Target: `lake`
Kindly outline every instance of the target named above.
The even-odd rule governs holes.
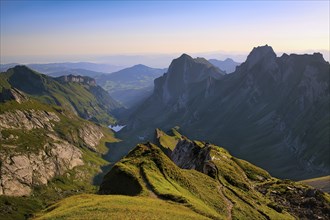
[[[113,131],[118,132],[119,131],[127,125],[110,125],[109,128],[111,128]]]

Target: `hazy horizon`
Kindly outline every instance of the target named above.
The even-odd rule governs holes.
[[[6,62],[4,63],[0,62],[1,65],[14,63],[25,64],[37,64],[60,63],[72,63],[87,62],[99,64],[106,64],[120,67],[124,68],[140,64],[155,68],[167,68],[170,64],[172,60],[178,57],[185,52],[180,53],[166,54],[134,54],[112,55],[96,55],[92,56],[88,55],[79,55],[81,56],[67,55],[60,58],[57,56],[49,57],[45,56],[41,57],[37,56],[35,57],[28,57],[24,56],[22,57],[16,57],[13,62]],[[247,56],[250,51],[245,54],[211,51],[212,52],[196,53],[186,53],[193,57],[202,57],[208,59],[213,59],[224,60],[230,58],[237,62],[241,63],[245,61]],[[311,54],[315,52],[321,52],[325,60],[329,62],[329,51],[314,51],[309,50],[305,51],[298,51],[294,54]],[[278,57],[285,53],[290,54],[295,52],[277,52],[275,47],[273,48]],[[262,44],[257,46],[263,46]]]
[[[155,67],[167,67],[172,59],[183,53],[217,59],[231,58],[242,63],[253,47],[269,44],[279,56],[283,53],[306,53],[321,52],[326,60],[329,60],[329,1],[274,1],[270,2],[252,1],[202,1],[161,1],[157,2],[143,1],[95,1],[9,1],[3,0],[1,4],[1,15],[0,63],[36,63],[77,62],[84,61],[88,62],[105,63],[122,66],[128,66],[140,63]]]

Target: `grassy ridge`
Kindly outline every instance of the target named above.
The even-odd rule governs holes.
[[[101,193],[120,194],[127,193],[127,190],[119,189],[120,182],[126,181],[124,189],[128,189],[136,195],[151,195],[155,194],[158,198],[173,201],[187,206],[196,212],[210,218],[217,219],[224,219],[230,216],[235,219],[239,219],[244,216],[263,219],[266,216],[273,219],[290,219],[294,218],[284,211],[280,213],[266,205],[272,202],[254,189],[255,182],[259,181],[269,179],[270,175],[265,171],[247,162],[232,157],[225,149],[212,146],[211,155],[218,171],[218,175],[215,179],[202,173],[192,170],[185,170],[178,167],[165,155],[161,149],[151,143],[147,144],[140,144],[124,158],[107,174],[101,187]],[[167,135],[158,130],[157,133],[163,148],[168,148],[174,136]],[[202,146],[204,142],[195,142]],[[181,136],[176,130],[176,136]]]

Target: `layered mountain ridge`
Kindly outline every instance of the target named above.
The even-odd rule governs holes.
[[[154,79],[162,75],[166,70],[162,69],[153,68],[140,64],[127,68],[123,69],[119,71],[109,74],[104,74],[96,77],[97,83],[110,93],[110,95],[127,107],[131,107],[135,105],[140,102],[151,94],[153,89],[153,83]]]
[[[120,104],[110,97],[108,93],[99,86],[97,86],[94,79],[84,76],[65,76],[57,78],[53,78],[34,71],[25,66],[17,66],[1,74],[2,82],[0,85],[3,88],[16,88],[38,99],[43,102],[60,106],[74,112],[77,115],[85,119],[91,120],[98,123],[107,124],[107,125],[115,122],[114,117],[110,115],[123,107]]]
[[[234,72],[237,66],[241,64],[237,62],[236,63],[233,59],[229,58],[227,58],[224,60],[211,59],[207,60],[215,66],[224,71],[228,74]]]
[[[330,173],[330,165],[326,155],[329,155],[329,122],[330,118],[329,107],[330,100],[329,93],[329,63],[324,60],[321,54],[317,53],[309,55],[284,54],[278,58],[272,48],[268,45],[254,48],[244,63],[237,67],[235,72],[227,75],[222,74],[211,64],[192,59],[186,54],[173,61],[167,73],[155,80],[155,86],[153,94],[132,114],[128,125],[122,132],[123,137],[127,135],[149,138],[153,135],[152,128],[159,127],[163,129],[168,129],[178,125],[187,134],[195,139],[206,139],[227,147],[233,154],[248,160],[270,171],[273,175],[286,178],[305,178]]]

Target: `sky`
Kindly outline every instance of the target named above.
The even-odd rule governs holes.
[[[256,46],[268,44],[278,53],[302,53],[320,51],[329,60],[329,9],[329,1],[190,1],[49,1],[36,1],[0,0],[0,52],[2,64],[13,62],[27,63],[31,62],[38,63],[62,61],[90,61],[111,62],[111,59],[125,56],[132,57],[139,56],[142,63],[144,57],[159,57],[169,57],[184,53],[223,57],[230,56],[242,59]]]

